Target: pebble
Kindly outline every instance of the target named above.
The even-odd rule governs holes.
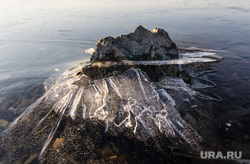
[[[3,128],[7,126],[9,122],[5,120],[1,119],[0,120],[0,128]]]
[[[11,106],[8,110],[12,112],[13,112],[17,109],[13,107],[12,107]]]
[[[57,138],[54,143],[53,145],[53,149],[56,149],[63,145],[64,141],[64,138]]]

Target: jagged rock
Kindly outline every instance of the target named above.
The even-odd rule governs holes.
[[[176,46],[174,42],[170,38],[167,32],[160,28],[156,28],[150,31],[141,26],[138,26],[133,33],[126,35],[122,35],[115,37],[107,37],[100,39],[98,43],[94,52],[91,57],[91,61],[110,61],[131,60],[161,60],[174,59],[179,58],[179,54]]]

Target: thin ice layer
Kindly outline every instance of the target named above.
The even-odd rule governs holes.
[[[175,108],[175,102],[169,94],[164,89],[158,88],[153,84],[141,70],[133,68],[121,74],[92,81],[87,87],[85,83],[76,83],[74,80],[74,84],[68,85],[71,89],[67,89],[66,84],[70,84],[65,81],[65,85],[57,86],[52,87],[48,96],[49,97],[48,102],[52,100],[55,101],[58,94],[65,96],[60,96],[61,101],[56,101],[55,106],[53,107],[56,112],[64,112],[65,105],[69,107],[67,112],[74,120],[78,119],[95,118],[104,123],[107,131],[115,135],[121,134],[124,130],[129,130],[134,134],[137,139],[144,141],[162,134],[168,137],[180,137],[193,147],[198,147],[198,143],[201,141],[201,137],[190,127],[186,123],[180,116],[178,112]]]
[[[125,131],[130,131],[138,139],[143,141],[160,135],[169,138],[178,138],[187,143],[197,151],[199,148],[199,142],[202,140],[195,130],[188,125],[180,116],[176,108],[188,98],[193,99],[193,97],[200,97],[207,100],[217,100],[218,98],[195,91],[191,85],[186,84],[183,80],[176,77],[167,77],[162,79],[159,83],[150,81],[145,72],[132,68],[122,73],[107,77],[99,78],[94,81],[82,73],[82,69],[91,64],[81,64],[63,73],[61,77],[52,76],[46,80],[44,85],[47,89],[46,94],[31,106],[2,133],[7,135],[8,131],[13,132],[23,126],[32,128],[32,133],[37,133],[37,130],[46,124],[46,121],[54,111],[59,113],[58,119],[54,121],[54,125],[47,131],[48,135],[47,139],[44,143],[41,154],[49,144],[61,122],[62,117],[66,115],[70,116],[74,121],[88,119],[98,120],[106,127],[106,131],[118,136]],[[191,75],[199,77],[208,71],[200,70],[196,72],[191,71]],[[207,81],[195,80],[196,86]],[[150,64],[157,65],[159,61],[148,61],[150,66]],[[144,61],[135,61],[139,64],[145,64]],[[49,110],[43,112],[44,108]],[[193,68],[191,64],[190,71]],[[25,119],[31,116],[30,119]],[[25,122],[27,120],[31,122]]]

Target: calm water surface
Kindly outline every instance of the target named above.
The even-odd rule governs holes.
[[[249,127],[250,121],[250,38],[250,1],[222,0],[223,1],[212,0],[208,1],[194,0],[189,1],[181,0],[155,1],[132,1],[108,0],[104,1],[92,0],[39,0],[35,1],[29,0],[1,0],[0,5],[0,114],[0,119],[10,122],[22,112],[24,108],[35,101],[44,92],[42,84],[46,78],[54,73],[56,68],[61,72],[79,63],[89,59],[89,55],[83,52],[86,48],[94,47],[100,38],[107,36],[115,36],[132,32],[139,24],[150,30],[156,27],[165,29],[179,48],[197,47],[205,49],[221,50],[217,53],[226,59],[222,62],[214,65],[218,72],[210,75],[210,79],[217,84],[217,87],[209,90],[222,98],[223,102],[212,102],[211,109],[213,114],[212,119],[214,131],[213,137],[217,137],[221,145],[225,150],[242,151],[244,159],[250,159],[250,131]],[[4,130],[5,125],[1,125],[0,130]]]

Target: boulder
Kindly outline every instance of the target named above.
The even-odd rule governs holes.
[[[132,60],[162,60],[175,59],[179,58],[179,54],[176,45],[170,38],[167,32],[160,28],[156,28],[151,31],[146,29],[141,25],[136,28],[134,32],[127,35],[122,35],[114,37],[107,37],[100,39],[93,54],[92,53],[91,60],[92,62],[97,61],[111,61]]]

